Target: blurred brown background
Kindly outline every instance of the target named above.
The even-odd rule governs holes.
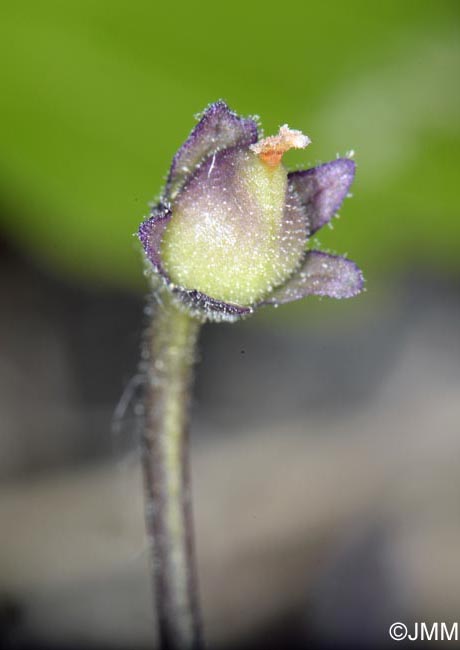
[[[367,293],[346,303],[312,299],[276,310],[266,309],[239,325],[206,325],[202,335],[193,409],[193,471],[199,568],[207,634],[211,648],[380,647],[392,644],[387,629],[395,620],[455,623],[460,609],[460,473],[460,224],[458,202],[460,123],[458,2],[294,3],[284,10],[236,2],[221,8],[210,2],[176,7],[137,1],[55,2],[10,4],[1,13],[0,183],[0,648],[15,649],[152,648],[153,625],[136,448],[140,380],[137,371],[146,287],[139,250],[132,235],[161,186],[172,155],[193,125],[193,115],[221,96],[241,114],[260,113],[267,134],[285,122],[308,133],[314,142],[306,152],[291,154],[290,167],[325,161],[354,148],[359,168],[352,199],[345,204],[333,230],[320,235],[321,248],[349,254],[366,271]]]

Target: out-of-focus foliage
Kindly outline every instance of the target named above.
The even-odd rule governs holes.
[[[221,4],[208,0],[198,3],[106,0],[30,1],[6,3],[0,24],[0,53],[2,64],[0,131],[0,191],[2,227],[20,244],[60,272],[87,279],[134,286],[140,277],[140,258],[132,234],[160,189],[172,156],[193,125],[193,115],[218,98],[224,98],[238,113],[260,113],[267,134],[284,122],[309,134],[313,142],[307,151],[288,155],[290,164],[318,163],[354,148],[359,168],[352,201],[347,201],[333,231],[320,236],[322,247],[347,251],[372,277],[415,262],[453,272],[460,272],[460,226],[458,200],[460,133],[460,46],[457,1],[434,0],[413,2],[353,0],[322,3],[299,0],[275,9],[241,0]]]

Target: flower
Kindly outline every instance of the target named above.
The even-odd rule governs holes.
[[[310,142],[308,137],[283,125],[276,136],[259,139],[257,121],[237,116],[222,100],[209,106],[188,138],[174,157],[161,200],[140,227],[139,237],[145,252],[149,268],[178,301],[204,320],[232,320],[248,315],[261,305],[278,305],[312,295],[346,298],[357,295],[363,288],[363,275],[354,263],[345,258],[306,248],[309,237],[332,219],[348,192],[354,177],[355,165],[350,158],[340,158],[305,171],[286,172],[281,156],[290,148],[305,148]]]

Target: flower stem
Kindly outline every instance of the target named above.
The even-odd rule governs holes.
[[[162,302],[155,306],[148,343],[148,374],[146,404],[146,419],[142,442],[142,452],[145,492],[145,513],[147,533],[152,552],[151,566],[161,650],[196,650],[201,647],[199,607],[193,536],[188,438],[188,409],[195,349],[201,322],[176,307],[167,293],[161,295]]]

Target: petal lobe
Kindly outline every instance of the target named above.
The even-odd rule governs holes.
[[[210,105],[186,141],[178,151],[174,157],[169,174],[166,186],[166,194],[168,198],[173,199],[201,163],[214,154],[228,148],[238,146],[248,146],[256,142],[258,138],[257,124],[254,120],[242,118],[228,108],[224,101],[220,100]]]
[[[306,218],[309,224],[310,234],[313,234],[331,220],[340,207],[349,190],[355,174],[355,162],[348,158],[341,158],[304,171],[293,172],[289,174],[289,185],[297,194],[303,206]]]
[[[355,263],[343,257],[330,255],[319,251],[309,251],[299,271],[293,275],[287,283],[277,289],[264,300],[262,304],[282,304],[301,299],[309,295],[327,296],[338,299],[352,297],[362,292],[364,281],[362,273]]]

